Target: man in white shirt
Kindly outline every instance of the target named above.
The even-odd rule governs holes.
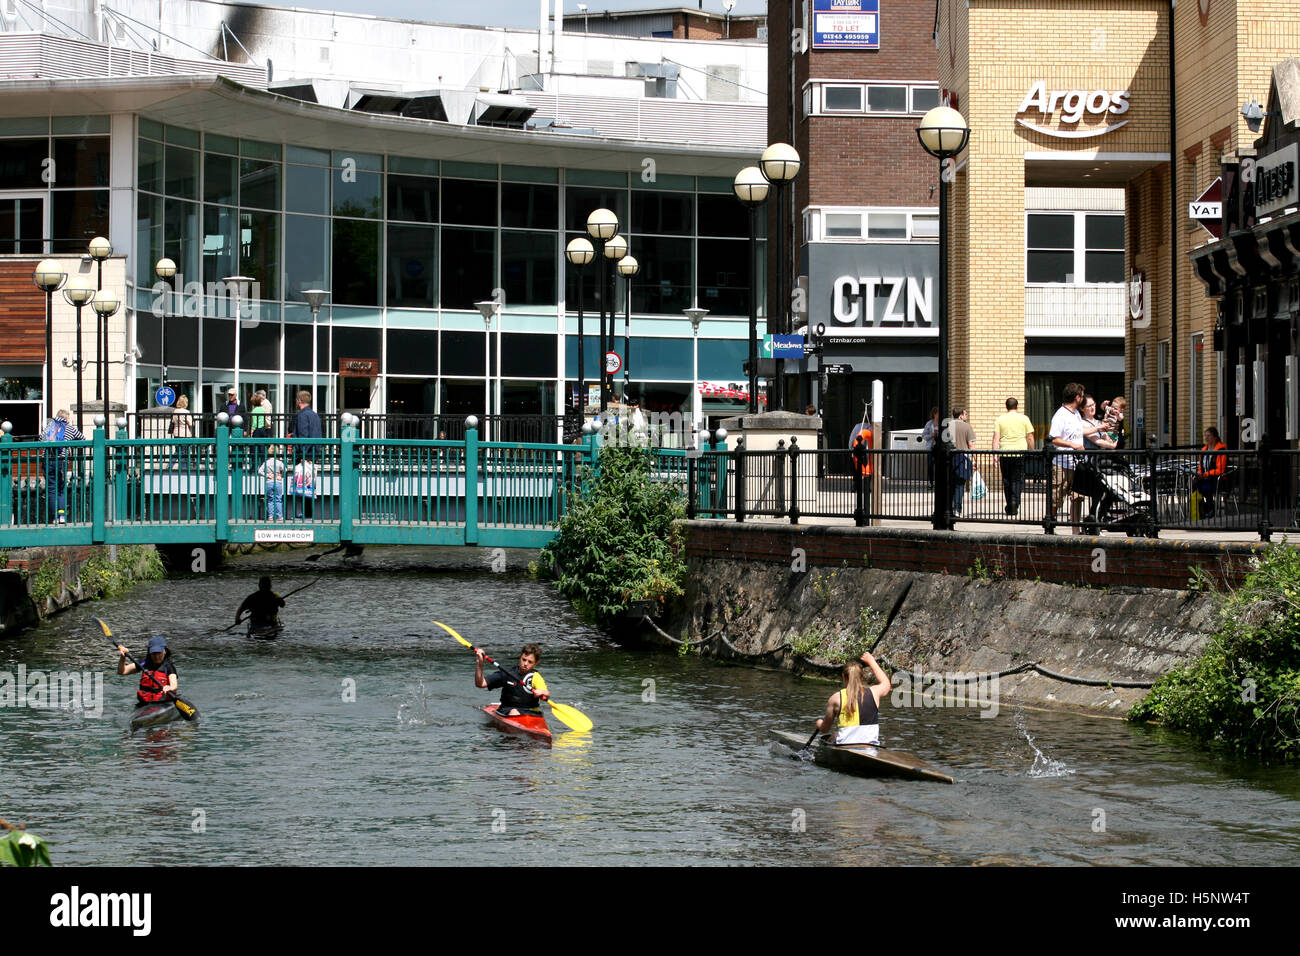
[[[1050,442],[1059,449],[1053,459],[1053,477],[1052,515],[1056,514],[1068,493],[1071,499],[1071,518],[1074,533],[1080,532],[1079,522],[1082,508],[1082,497],[1072,492],[1077,458],[1069,451],[1084,451],[1083,439],[1085,427],[1079,410],[1085,400],[1085,387],[1077,383],[1070,383],[1065,386],[1063,393],[1063,403],[1053,416],[1049,433]]]

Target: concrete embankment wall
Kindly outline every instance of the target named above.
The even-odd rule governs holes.
[[[896,669],[926,673],[996,673],[1033,661],[1052,671],[1088,679],[1148,682],[1195,657],[1216,628],[1217,600],[1205,591],[1186,589],[1194,566],[1222,583],[1238,581],[1260,546],[1099,538],[969,534],[694,521],[686,522],[689,577],[683,611],[665,630],[690,641],[721,633],[734,649],[719,640],[706,640],[702,647],[721,656],[748,657],[791,669],[834,673],[832,662],[797,658],[790,644],[813,629],[833,634],[858,634],[863,607],[873,608],[888,623],[875,649]],[[1081,710],[1121,713],[1146,692],[1140,689],[1079,686],[1029,672],[1001,678],[1001,698]],[[663,641],[644,628],[647,639]]]

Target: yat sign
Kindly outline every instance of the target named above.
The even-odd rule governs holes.
[[[1189,217],[1200,224],[1215,240],[1222,239],[1222,180],[1220,176],[1214,180],[1197,198],[1189,204]]]

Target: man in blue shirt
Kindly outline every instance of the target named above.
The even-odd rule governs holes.
[[[69,464],[69,448],[61,447],[45,453],[44,460],[48,514],[47,520],[51,523],[66,524],[66,493]],[[46,424],[40,434],[40,441],[56,442],[85,440],[85,436],[70,420],[70,413],[65,409],[60,409]]]
[[[298,410],[294,418],[289,438],[319,438],[323,437],[321,421],[318,414],[311,407],[312,398],[310,391],[302,390],[297,393],[296,402]]]

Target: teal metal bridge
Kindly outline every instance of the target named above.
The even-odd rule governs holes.
[[[337,439],[248,438],[222,424],[212,439],[130,439],[122,429],[113,439],[99,426],[88,441],[15,442],[9,434],[0,435],[0,548],[101,544],[216,544],[228,542],[277,542],[541,547],[549,542],[571,496],[581,493],[582,469],[597,462],[600,440],[594,433],[571,445],[479,442],[477,429],[468,429],[463,441],[361,439],[351,426]],[[656,453],[668,475],[678,471],[669,450]]]

